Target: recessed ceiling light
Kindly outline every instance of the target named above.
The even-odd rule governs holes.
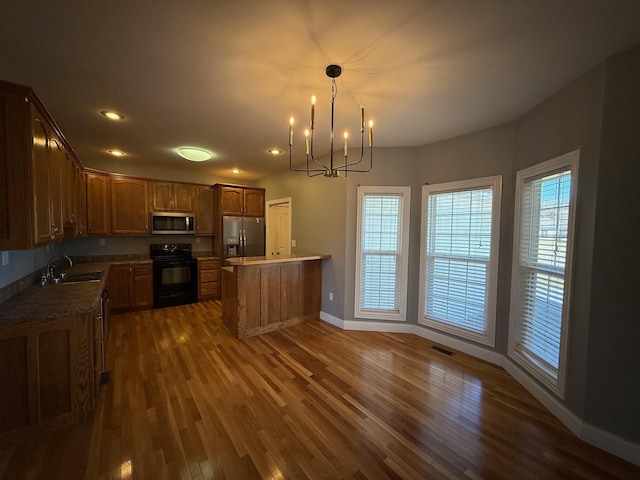
[[[124,151],[112,149],[107,151],[109,152],[108,153],[114,156],[120,157],[125,155]]]
[[[209,160],[212,156],[210,152],[206,151],[206,150],[194,147],[179,147],[176,151],[180,156],[188,160],[198,162]]]
[[[235,174],[239,174],[240,172],[241,171],[237,168],[234,168],[230,170],[231,172]]]
[[[274,147],[275,148],[270,148],[268,151],[269,154],[276,156],[281,154],[282,152],[282,150]]]
[[[105,110],[100,112],[102,113],[101,114],[107,118],[113,120],[122,120],[126,117],[118,112]]]

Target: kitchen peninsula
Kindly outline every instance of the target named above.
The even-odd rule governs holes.
[[[324,254],[298,254],[273,257],[246,257],[228,258],[222,270],[222,315],[224,323],[234,336],[240,339],[290,326],[318,316],[321,308],[322,282],[322,260],[332,258]]]

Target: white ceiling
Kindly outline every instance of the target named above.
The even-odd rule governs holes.
[[[3,0],[0,6],[0,79],[32,86],[54,118],[80,158],[88,167],[105,161],[107,148],[120,148],[129,154],[116,162],[138,162],[142,165],[197,169],[204,175],[230,177],[229,169],[237,167],[244,171],[237,178],[251,180],[288,168],[288,155],[273,158],[265,152],[272,146],[287,148],[289,115],[297,118],[295,150],[302,156],[301,125],[309,120],[309,97],[316,94],[316,147],[327,153],[331,82],[325,74],[325,65],[335,62],[343,67],[336,102],[336,129],[358,132],[360,99],[364,100],[368,117],[375,121],[374,139],[376,146],[418,146],[513,120],[609,55],[640,44],[640,0],[315,0],[244,0],[210,1],[129,0],[125,1]],[[172,150],[181,145],[199,146],[214,152],[215,159],[195,165],[178,157]],[[127,116],[125,122],[111,123],[98,114],[103,109],[116,109]]]

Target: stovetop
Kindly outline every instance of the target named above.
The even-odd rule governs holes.
[[[192,259],[192,248],[191,244],[150,244],[150,256],[152,260],[181,259]]]

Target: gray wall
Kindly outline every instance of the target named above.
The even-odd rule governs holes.
[[[584,391],[587,371],[586,365],[589,329],[589,300],[591,293],[591,283],[596,197],[600,151],[601,113],[602,112],[605,72],[603,63],[575,81],[529,112],[516,122],[516,146],[514,154],[514,170],[519,170],[579,148],[578,187],[575,240],[569,327],[567,378],[565,401],[568,408],[581,418],[584,412]]]
[[[342,319],[344,315],[344,299],[345,283],[344,278],[345,256],[345,221],[346,183],[344,178],[307,177],[305,173],[285,171],[257,182],[256,186],[266,188],[266,201],[288,197],[292,197],[292,239],[296,240],[297,247],[292,248],[292,253],[322,253],[331,255],[332,259],[323,261],[322,298],[322,311]],[[334,294],[333,301],[328,300],[329,291]]]
[[[498,285],[496,319],[496,339],[495,350],[503,354],[507,351],[511,264],[515,179],[513,164],[513,154],[515,134],[515,126],[510,123],[423,147],[420,150],[420,161],[416,176],[431,184],[441,183],[497,175],[502,175],[502,191],[500,237],[498,267]],[[420,202],[415,205],[420,209]],[[414,302],[419,302],[417,297]]]
[[[420,218],[419,209],[421,180],[415,175],[418,159],[418,148],[376,148],[374,155],[374,167],[370,173],[356,173],[347,175],[347,192],[345,234],[346,241],[345,274],[345,309],[343,319],[354,321],[355,286],[356,245],[357,229],[357,189],[359,185],[366,186],[411,186],[409,247],[409,278],[408,283],[407,320],[415,323],[417,306],[413,300],[418,293],[418,286],[413,279],[417,279],[419,274],[419,244]]]
[[[598,176],[593,255],[590,296],[582,299],[589,308],[589,332],[586,340],[587,360],[585,371],[586,385],[584,396],[584,418],[588,423],[611,432],[636,443],[640,443],[640,317],[639,286],[640,258],[636,250],[637,242],[636,232],[640,231],[638,206],[638,181],[640,174],[640,48],[614,57],[607,61],[602,136]]]

